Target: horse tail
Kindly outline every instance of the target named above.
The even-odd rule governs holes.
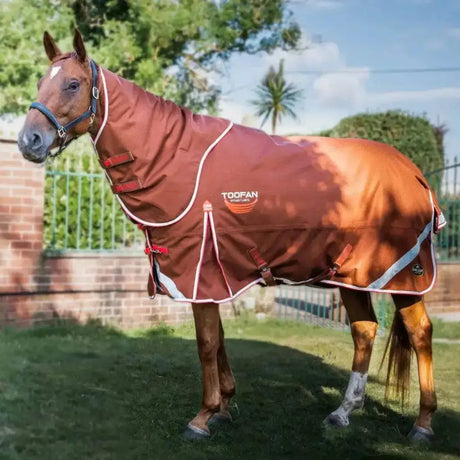
[[[381,369],[388,351],[388,364],[386,380],[385,395],[386,402],[392,397],[400,398],[402,407],[408,399],[410,383],[410,369],[412,353],[412,349],[407,331],[404,325],[401,313],[396,309],[387,343],[380,367]]]

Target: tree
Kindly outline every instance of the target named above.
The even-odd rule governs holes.
[[[416,116],[400,110],[391,110],[380,113],[363,113],[342,119],[330,132],[330,137],[352,137],[369,139],[390,144],[406,155],[424,172],[443,167],[444,163],[443,134],[448,130],[444,125],[436,126],[431,125],[426,116]]]
[[[256,114],[263,117],[261,127],[271,115],[272,134],[275,134],[277,125],[284,115],[287,115],[296,118],[294,107],[301,97],[302,91],[297,89],[295,85],[291,83],[287,83],[284,77],[284,63],[281,59],[277,72],[272,66],[256,89],[257,99],[250,102],[257,108]]]
[[[41,42],[44,29],[48,29],[60,43],[62,49],[70,49],[71,30],[76,24],[83,33],[90,54],[97,62],[153,92],[196,110],[214,111],[220,90],[209,83],[206,72],[217,69],[219,62],[228,60],[233,53],[247,53],[268,52],[280,47],[284,49],[296,48],[301,33],[286,7],[287,0],[135,0],[9,0],[0,3],[0,114],[24,112],[36,93],[36,83],[46,68],[47,63]]]

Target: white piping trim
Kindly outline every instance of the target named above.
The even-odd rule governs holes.
[[[201,247],[199,260],[196,268],[194,284],[192,297],[194,302],[197,296],[198,287],[199,283],[199,279],[201,268],[203,261],[206,242],[208,222],[208,213],[204,211],[203,224],[203,235]]]
[[[108,120],[109,110],[109,104],[108,95],[105,77],[101,66],[99,69],[103,86],[104,97],[105,109],[103,121],[99,129],[94,141],[93,141],[91,137],[90,137],[94,147],[95,147],[101,135],[103,130],[105,127]]]
[[[205,161],[207,157],[212,150],[222,139],[230,130],[233,126],[233,122],[230,122],[226,129],[222,132],[214,142],[208,147],[200,161],[193,193],[189,203],[185,210],[174,219],[166,222],[156,223],[143,220],[131,213],[122,200],[117,194],[117,197],[121,205],[124,210],[131,218],[140,223],[146,226],[157,227],[163,227],[171,225],[176,223],[182,219],[190,210],[194,203],[198,192],[199,183],[201,178],[202,169]]]
[[[209,216],[211,229],[211,233],[216,256],[217,262],[219,266],[230,296],[234,295],[233,294],[233,293],[230,286],[225,272],[222,264],[219,257],[219,251],[217,243],[217,237],[214,224],[212,211],[207,211],[209,212]]]
[[[432,229],[433,225],[433,221],[430,221],[426,226],[422,232],[417,239],[417,243],[408,251],[401,257],[390,267],[385,271],[385,273],[376,280],[367,286],[368,289],[381,289],[411,262],[416,258],[420,251],[421,244],[425,241]]]

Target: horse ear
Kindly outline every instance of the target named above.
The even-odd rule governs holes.
[[[43,41],[46,53],[50,61],[53,61],[56,57],[57,56],[62,54],[51,35],[46,31],[44,32]]]
[[[78,29],[76,27],[75,30],[73,44],[74,49],[80,61],[83,62],[86,60],[86,56],[87,56],[85,47],[83,39]]]

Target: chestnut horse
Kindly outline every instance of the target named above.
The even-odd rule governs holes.
[[[62,54],[50,35],[45,31],[44,38],[45,50],[51,64],[45,76],[39,81],[37,102],[33,103],[18,138],[19,148],[26,159],[36,163],[44,163],[49,156],[56,155],[50,151],[56,148],[62,151],[70,141],[85,133],[89,133],[93,139],[97,136],[108,110],[99,95],[103,90],[100,76],[102,69],[89,59],[80,33],[76,29],[74,39],[74,52]],[[396,309],[388,345],[389,351],[389,364],[387,378],[387,388],[395,383],[396,389],[403,394],[407,390],[412,349],[416,353],[420,390],[420,402],[419,413],[409,436],[412,441],[430,441],[433,435],[431,420],[436,407],[432,362],[432,325],[426,311],[422,296],[413,293],[403,294],[392,292]],[[230,422],[229,404],[235,392],[235,382],[226,352],[223,329],[218,304],[213,302],[192,303],[199,358],[202,366],[203,396],[200,410],[187,426],[186,435],[195,438],[206,438],[210,435],[208,422]],[[354,353],[349,384],[340,407],[327,416],[324,422],[327,426],[343,427],[348,425],[350,413],[363,405],[370,358],[377,329],[377,321],[368,291],[340,286],[340,291],[351,325],[351,330],[354,343]]]

